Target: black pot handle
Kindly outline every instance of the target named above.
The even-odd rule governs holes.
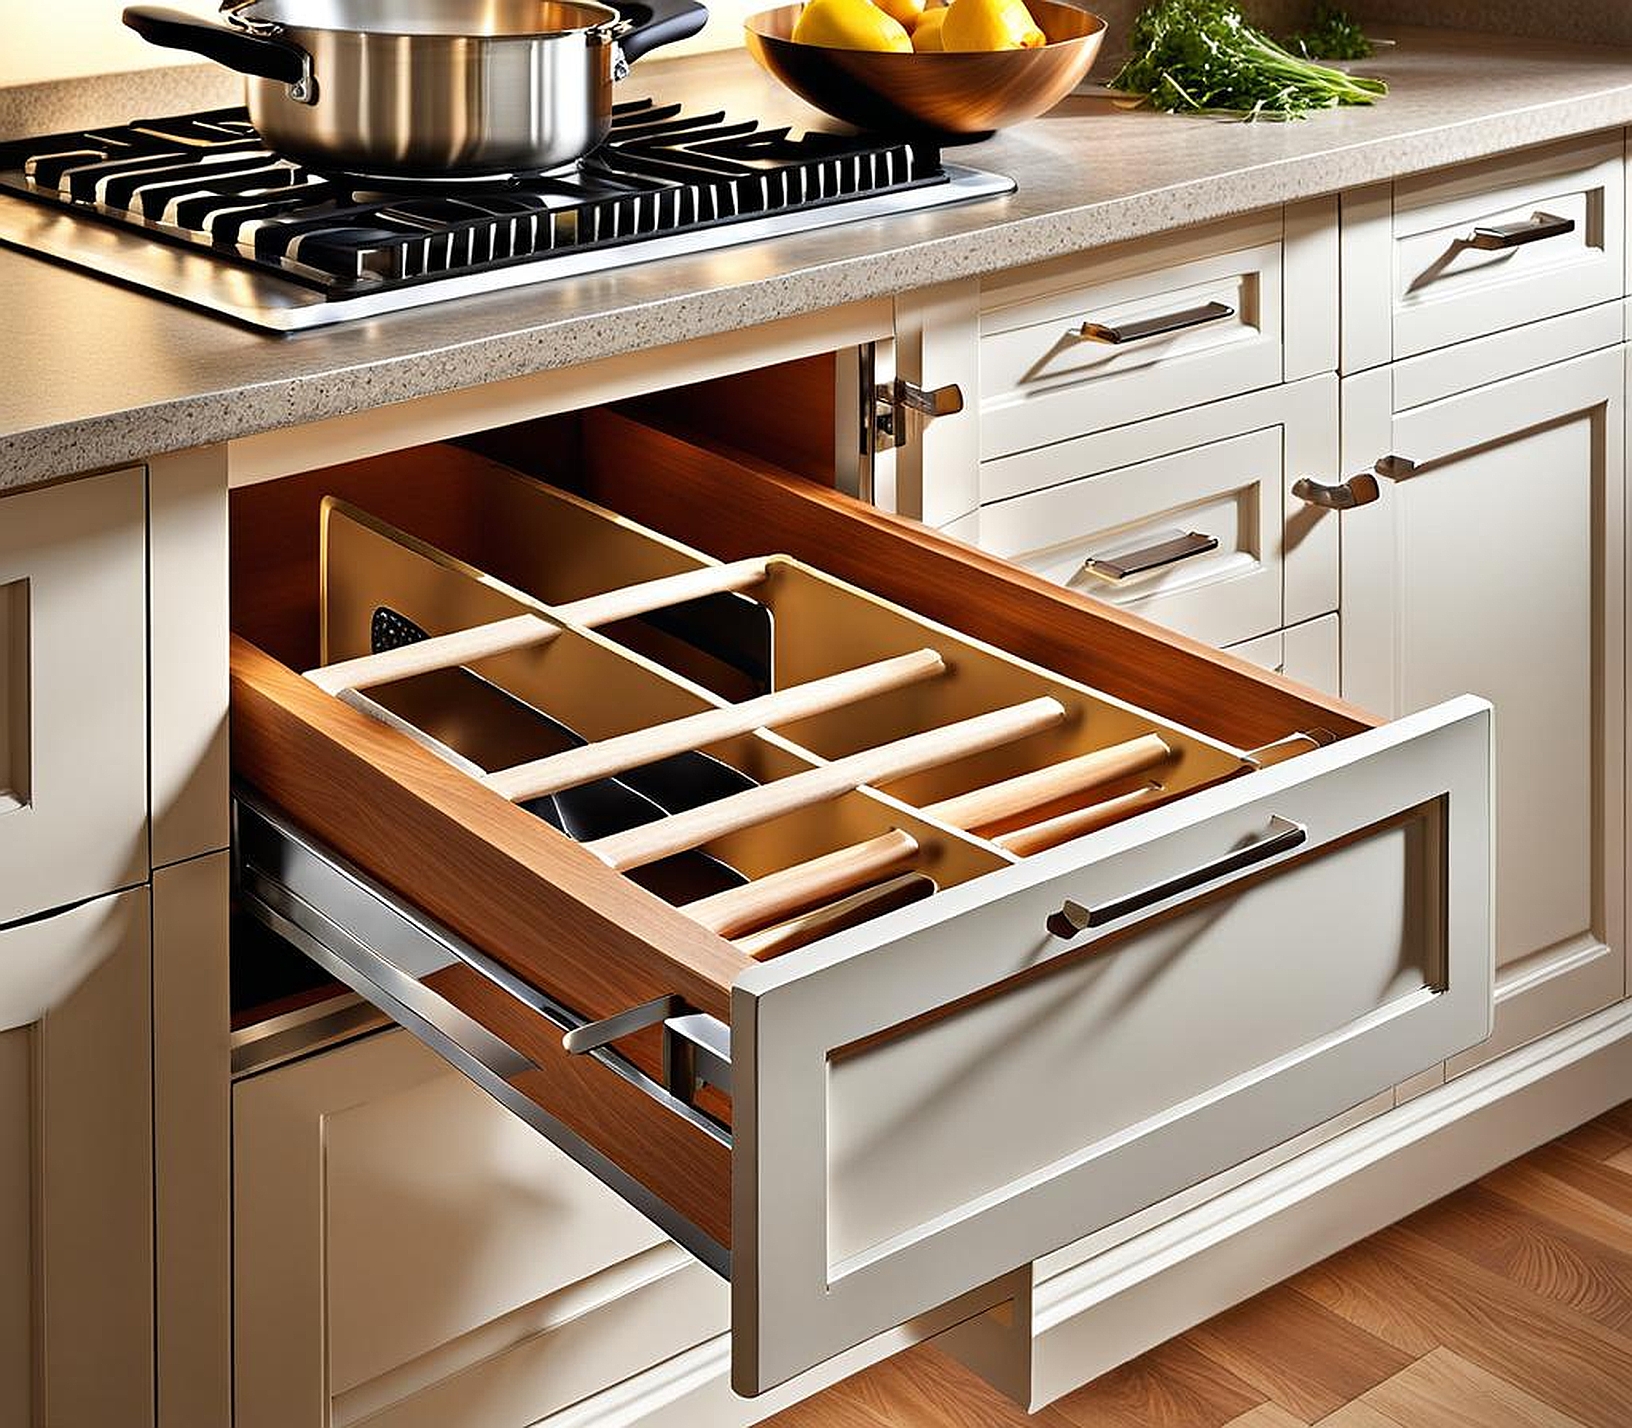
[[[698,0],[613,0],[614,6],[623,18],[634,26],[619,41],[624,59],[631,63],[658,47],[685,39],[699,32],[708,20],[707,6]]]
[[[310,61],[305,51],[286,41],[251,34],[236,28],[220,25],[180,11],[150,6],[133,6],[123,10],[123,23],[153,45],[197,53],[243,74],[281,82],[296,90],[310,87]]]

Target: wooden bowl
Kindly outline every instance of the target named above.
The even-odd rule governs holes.
[[[1099,50],[1107,26],[1104,19],[1059,0],[1027,0],[1028,8],[1049,42],[1041,48],[990,52],[941,52],[907,53],[854,50],[795,43],[790,37],[802,6],[788,5],[751,15],[745,23],[745,44],[761,66],[809,104],[857,128],[886,133],[980,136],[1048,111],[1083,81]]]

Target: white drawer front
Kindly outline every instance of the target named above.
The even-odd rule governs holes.
[[[1198,239],[1180,251],[1147,247],[1138,259],[1081,265],[1076,273],[1031,281],[1023,287],[990,295],[983,305],[980,342],[981,454],[984,460],[1274,384],[1282,379],[1282,226],[1278,217],[1220,231],[1200,256],[1183,256],[1206,242]]]
[[[1158,810],[928,905],[931,921],[881,942],[879,924],[745,973],[733,993],[735,1200],[733,1323],[737,1390],[754,1393],[858,1341],[1292,1136],[1489,1033],[1491,984],[1490,707],[1464,699]],[[1103,926],[1067,943],[1048,929],[1067,898],[1105,915]],[[1253,851],[1286,843],[1297,828],[1302,839],[1252,866]]]
[[[1394,357],[1403,357],[1620,298],[1624,281],[1624,171],[1621,138],[1554,147],[1528,157],[1506,158],[1451,174],[1400,181],[1395,187],[1393,209],[1392,316]]]
[[[128,470],[0,499],[0,925],[142,880],[147,870],[147,762],[145,496],[143,472]]]
[[[1290,490],[1304,476],[1325,482],[1336,464],[1336,382],[1321,377],[1287,388],[985,464],[982,492],[997,497],[979,511],[978,545],[1030,571],[1216,645],[1236,642],[1333,609],[1337,603],[1337,516],[1305,506]]]

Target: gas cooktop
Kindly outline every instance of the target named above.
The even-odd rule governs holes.
[[[564,170],[491,179],[408,181],[322,174],[270,153],[238,108],[0,144],[0,240],[263,328],[290,331],[625,265],[1012,192],[1012,180],[942,162],[938,148],[921,142],[770,127],[647,100],[617,106],[611,136],[597,151]]]

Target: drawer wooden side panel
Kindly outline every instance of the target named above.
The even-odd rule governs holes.
[[[341,703],[243,640],[233,639],[233,763],[240,778],[262,791],[307,829],[436,919],[505,962],[521,975],[588,1017],[604,1016],[665,993],[679,994],[699,1010],[724,1015],[728,987],[747,961],[723,942],[601,864],[585,850],[541,828],[536,818],[383,725]]]
[[[671,992],[723,1019],[728,1016],[727,988],[747,959],[697,925],[604,867],[575,845],[547,836],[530,814],[483,788],[402,736],[333,699],[239,638],[232,649],[232,732],[235,769],[242,780],[267,793],[296,823],[424,912],[583,1016],[601,1018]],[[433,975],[426,985],[534,1062],[514,1085],[724,1246],[730,1235],[729,1149],[591,1058],[568,1055],[552,1026],[475,972],[459,966]],[[655,1046],[635,1046],[630,1052],[650,1075],[658,1071]]]
[[[724,559],[762,554],[770,530],[780,550],[992,644],[1240,748],[1258,748],[1296,730],[1322,728],[1341,737],[1376,725],[1377,719],[1340,701],[1312,699],[1310,691],[1219,651],[1038,577],[939,532],[786,474],[750,455],[706,446],[607,412],[586,417],[585,478],[592,498]]]

